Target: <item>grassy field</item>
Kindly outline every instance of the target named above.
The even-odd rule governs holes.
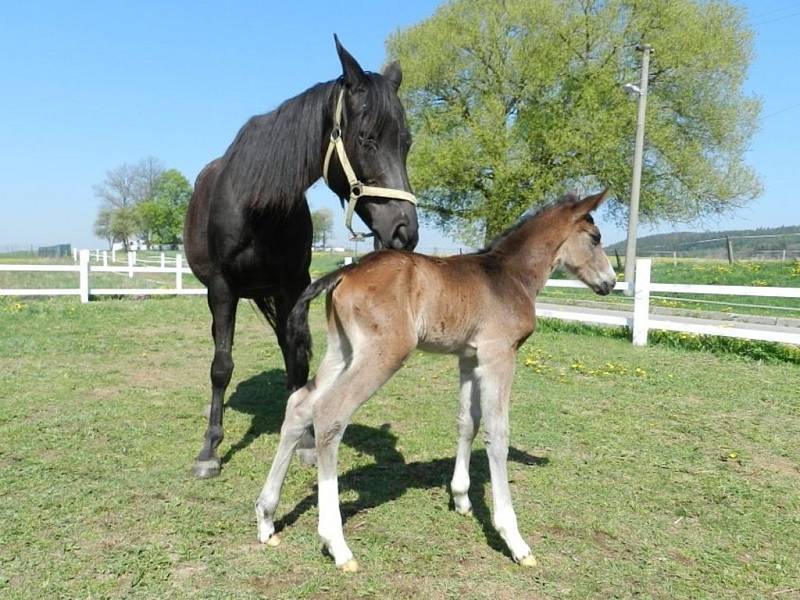
[[[662,347],[635,348],[623,340],[588,336],[543,326],[521,350],[513,394],[510,478],[521,530],[541,563],[537,569],[525,570],[513,564],[490,525],[488,468],[481,442],[476,443],[472,472],[475,518],[463,518],[451,510],[447,486],[454,458],[457,375],[453,357],[417,354],[358,414],[346,434],[340,461],[345,532],[363,571],[341,575],[321,552],[316,532],[315,471],[293,463],[278,512],[283,544],[274,550],[257,544],[253,507],[275,449],[285,400],[284,379],[276,341],[246,303],[240,306],[235,353],[236,367],[227,403],[223,474],[215,480],[193,480],[189,469],[204,430],[203,409],[208,400],[209,319],[203,298],[162,298],[145,300],[106,300],[83,305],[72,299],[0,303],[0,596],[10,598],[102,597],[301,598],[800,598],[800,366]],[[311,311],[319,356],[322,352],[320,304]]]

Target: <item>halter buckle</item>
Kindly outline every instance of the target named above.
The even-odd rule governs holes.
[[[361,196],[363,192],[362,185],[360,182],[356,182],[352,184],[351,185],[351,196],[355,198],[357,198]]]

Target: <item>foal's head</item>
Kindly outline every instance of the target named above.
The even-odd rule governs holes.
[[[598,194],[564,204],[559,207],[563,214],[563,221],[567,230],[566,240],[561,246],[556,257],[556,266],[564,267],[598,294],[607,295],[612,291],[616,283],[616,275],[601,244],[601,234],[590,213],[604,201],[607,190]]]
[[[402,81],[402,73],[399,63],[394,62],[388,65],[382,74],[366,72],[336,38],[336,46],[343,71],[342,80],[345,90],[341,132],[347,155],[358,178],[365,185],[411,192],[406,166],[406,159],[411,143],[411,136],[405,120],[404,111],[397,93]],[[413,250],[418,240],[418,223],[415,205],[405,200],[364,195],[356,205],[355,211],[374,233],[376,247]],[[351,191],[341,167],[336,167],[329,176],[332,189],[342,198],[348,197]]]

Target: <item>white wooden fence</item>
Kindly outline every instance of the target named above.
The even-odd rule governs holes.
[[[79,296],[82,303],[90,302],[90,296],[113,295],[205,295],[208,291],[204,288],[184,288],[183,275],[192,273],[188,267],[184,267],[181,254],[177,254],[174,259],[174,266],[166,266],[163,253],[160,259],[161,266],[136,266],[136,253],[128,253],[128,265],[108,266],[107,253],[103,252],[102,265],[90,265],[90,250],[79,250],[77,265],[32,265],[0,264],[0,271],[33,272],[70,272],[79,274],[79,288],[68,288],[32,289],[26,288],[0,289],[0,296]],[[91,273],[111,273],[126,274],[131,278],[136,274],[175,274],[175,288],[97,288],[91,286],[90,277]],[[101,259],[99,251],[95,251],[95,259],[98,263]]]
[[[649,330],[660,330],[767,341],[800,345],[800,327],[793,331],[788,328],[777,330],[773,328],[760,328],[755,324],[746,327],[717,321],[694,319],[690,321],[650,314],[650,297],[652,292],[710,295],[791,298],[800,298],[800,287],[764,287],[657,283],[650,280],[651,259],[636,259],[633,310],[632,314],[610,310],[605,314],[589,312],[578,307],[560,309],[537,309],[537,316],[594,324],[626,326],[632,330],[632,340],[634,345],[646,346]],[[548,280],[547,285],[553,287],[582,288],[584,284],[573,280]],[[621,282],[615,286],[615,290],[627,290],[629,284]]]
[[[755,324],[746,327],[713,321],[704,322],[699,319],[685,320],[650,314],[650,296],[652,292],[791,298],[800,298],[800,287],[763,287],[656,283],[650,280],[651,259],[637,259],[632,313],[618,310],[589,311],[580,307],[548,308],[537,308],[537,316],[593,324],[624,326],[631,328],[633,345],[646,345],[649,330],[662,330],[786,343],[800,345],[800,327],[795,332],[790,329],[760,328]],[[90,250],[80,250],[78,265],[0,265],[0,271],[37,272],[77,272],[79,276],[79,288],[31,289],[0,289],[0,296],[39,296],[78,295],[82,302],[89,302],[91,296],[108,295],[206,295],[206,288],[188,288],[183,286],[183,275],[191,273],[189,267],[184,267],[181,255],[176,254],[174,266],[167,266],[162,253],[159,266],[136,266],[135,253],[128,253],[128,266],[108,266],[105,256],[101,265],[90,265]],[[90,274],[109,272],[127,274],[131,277],[139,273],[169,273],[175,276],[175,288],[96,288],[91,286]],[[583,288],[584,284],[574,280],[551,280],[546,283],[548,287]],[[628,283],[620,282],[615,287],[616,291],[627,291]],[[98,252],[94,259],[100,263],[101,258]]]

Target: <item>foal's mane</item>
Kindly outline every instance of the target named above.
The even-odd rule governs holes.
[[[572,205],[578,202],[580,198],[575,192],[569,192],[555,200],[544,203],[526,210],[523,214],[517,221],[491,240],[487,246],[477,252],[477,254],[484,254],[495,250],[505,242],[509,237],[520,229],[527,223],[535,219],[544,213],[559,206]]]
[[[223,166],[235,197],[240,198],[249,208],[259,211],[272,207],[287,212],[304,199],[304,193],[321,175],[325,140],[323,138],[332,125],[333,112],[343,82],[341,77],[335,80],[317,84],[298,95],[285,101],[273,111],[251,117],[240,130],[223,158]],[[360,84],[366,93],[365,100],[366,111],[361,115],[361,130],[367,132],[377,131],[384,127],[388,119],[404,120],[399,100],[392,101],[393,89],[375,73],[368,73]],[[342,126],[346,129],[347,117],[345,113]]]

